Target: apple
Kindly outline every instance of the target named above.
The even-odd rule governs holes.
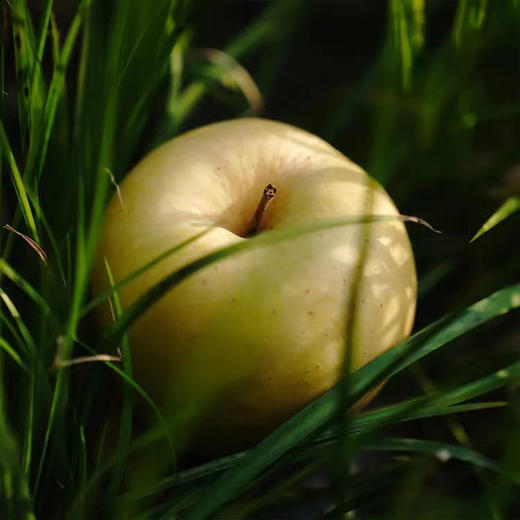
[[[200,446],[206,451],[225,453],[249,446],[337,382],[345,352],[347,330],[352,332],[351,367],[355,370],[405,338],[411,332],[416,304],[416,274],[412,250],[404,224],[399,219],[355,224],[299,235],[292,239],[242,251],[203,268],[172,289],[134,323],[129,332],[134,376],[171,420],[178,435],[189,446]],[[398,211],[387,193],[358,166],[317,136],[281,122],[252,118],[215,123],[186,133],[153,150],[126,177],[106,210],[93,272],[93,290],[98,293],[109,287],[104,260],[108,260],[116,280],[123,278],[173,246],[209,228],[209,232],[161,262],[118,292],[124,309],[165,276],[199,257],[271,229],[280,229],[332,219],[370,215],[398,216]],[[346,320],[364,243],[366,252],[356,295],[355,314]],[[109,312],[104,311],[104,327],[110,324]]]

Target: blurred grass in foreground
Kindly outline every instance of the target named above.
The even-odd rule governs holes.
[[[439,2],[423,0],[372,2],[372,7],[303,1],[273,2],[253,7],[247,24],[237,24],[220,52],[211,48],[211,36],[203,32],[207,20],[226,16],[226,5],[178,0],[82,1],[67,6],[46,0],[31,9],[24,0],[2,2],[0,166],[0,221],[27,237],[2,229],[0,236],[0,516],[11,518],[58,517],[269,517],[338,516],[354,509],[366,518],[506,518],[519,516],[520,452],[518,325],[520,250],[518,243],[519,147],[519,43],[520,3],[516,0]],[[102,341],[90,319],[89,271],[104,205],[125,172],[148,149],[194,124],[212,122],[207,114],[230,117],[262,110],[268,117],[290,120],[322,135],[380,179],[405,213],[421,215],[445,232],[440,238],[410,229],[421,277],[417,332],[409,341],[379,358],[349,378],[349,395],[340,399],[333,388],[250,451],[191,467],[176,467],[175,444],[158,409],[158,431],[144,432],[133,416],[132,394],[147,395],[133,380],[125,332],[133,317],[117,305],[117,284],[112,295],[119,321]],[[335,63],[327,78],[311,75],[319,49],[311,56],[300,50],[314,22],[375,7],[385,14],[386,32],[377,56],[358,73],[349,72],[349,48],[341,49],[344,61]],[[391,375],[376,407],[347,418],[349,457],[341,453],[334,421],[346,419],[339,403],[351,403]],[[295,81],[311,97],[303,107],[290,100]],[[165,475],[154,466],[154,448],[172,460]],[[201,266],[197,264],[171,276],[174,284]],[[98,355],[97,363],[73,364],[81,357]],[[45,262],[30,245],[31,239],[47,253]],[[292,80],[284,67],[300,64]],[[468,244],[489,217],[482,237]],[[338,473],[328,471],[338,459],[344,464]],[[359,462],[358,470],[350,476],[350,459]],[[208,262],[234,252],[222,251]],[[152,302],[144,300],[137,316]],[[472,328],[491,321],[475,334]],[[335,477],[347,485],[331,485]]]

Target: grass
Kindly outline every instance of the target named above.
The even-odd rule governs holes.
[[[520,515],[519,387],[518,334],[520,250],[518,246],[518,146],[518,28],[520,9],[518,1],[461,0],[447,3],[423,0],[374,2],[385,18],[384,39],[355,1],[350,7],[309,1],[250,3],[248,23],[229,21],[225,3],[202,5],[190,0],[79,1],[63,12],[59,1],[45,0],[32,10],[25,0],[4,0],[2,15],[0,87],[0,225],[0,288],[0,518],[77,518],[340,517],[354,510],[362,518],[510,518]],[[360,224],[348,219],[279,232],[266,232],[246,242],[210,254],[173,273],[125,310],[118,302],[118,290],[188,242],[176,246],[94,299],[89,292],[89,276],[104,207],[129,168],[150,148],[194,125],[255,112],[263,105],[268,117],[293,121],[326,138],[365,167],[390,191],[401,209],[426,218],[445,232],[440,236],[409,224],[419,271],[419,308],[414,336],[349,376],[347,368],[342,380],[249,451],[208,462],[177,460],[176,440],[161,412],[132,376],[131,354],[126,333],[133,322],[167,291],[204,266],[252,247],[275,247],[279,241],[334,226]],[[359,71],[338,62],[323,76],[311,74],[324,50],[305,43],[313,25],[323,24],[322,34],[334,34],[334,16],[358,13],[375,43]],[[90,311],[110,296],[117,321],[102,337]],[[133,413],[135,395],[141,395],[158,418],[155,430],[145,431]],[[373,407],[353,415],[350,408],[361,396],[389,380]],[[206,28],[213,17],[232,26],[220,51],[208,49],[220,35]],[[302,108],[290,93],[295,80],[309,97]]]

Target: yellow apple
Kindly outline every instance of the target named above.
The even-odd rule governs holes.
[[[397,219],[371,223],[358,223],[297,236],[289,240],[244,251],[202,268],[169,292],[136,321],[129,332],[134,376],[172,421],[178,434],[198,446],[208,444],[208,451],[224,452],[249,446],[337,382],[345,351],[347,330],[352,332],[351,367],[356,369],[405,338],[411,331],[416,305],[416,276],[412,249],[403,223]],[[93,274],[94,292],[109,288],[104,261],[106,257],[117,281],[175,245],[209,228],[202,237],[166,259],[120,290],[120,298],[124,309],[165,276],[199,257],[226,246],[249,239],[250,234],[327,220],[368,215],[398,216],[398,211],[387,193],[358,166],[317,136],[286,124],[262,119],[239,119],[206,126],[179,136],[150,153],[126,177],[106,211]],[[366,253],[356,294],[355,314],[347,312],[364,242]],[[273,199],[258,210],[264,189],[270,184],[277,190]]]

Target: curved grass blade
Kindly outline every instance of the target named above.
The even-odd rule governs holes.
[[[40,20],[40,27],[38,41],[36,41],[36,35],[32,34],[33,55],[33,61],[27,83],[29,119],[29,147],[26,160],[23,177],[24,181],[29,185],[28,177],[26,177],[27,172],[32,173],[35,158],[37,157],[41,140],[40,136],[42,127],[42,119],[46,96],[46,87],[42,64],[43,55],[48,32],[49,23],[51,18],[53,0],[45,0],[42,10]],[[32,192],[35,203],[38,197],[36,188]],[[27,18],[29,18],[29,11],[26,7]],[[40,210],[36,208],[38,216]]]
[[[8,224],[4,224],[3,228],[17,235],[23,239],[39,256],[41,260],[45,263],[47,262],[47,256],[44,250],[32,239],[28,236],[18,231]]]
[[[26,390],[27,394],[26,403],[26,418],[24,430],[23,462],[23,468],[26,475],[30,478],[30,472],[33,448],[34,426],[35,396],[36,398],[35,391],[37,376],[37,368],[35,363],[32,363],[32,370],[30,375],[28,388]]]
[[[204,48],[196,51],[194,55],[199,55],[211,64],[209,76],[216,81],[218,81],[224,86],[239,91],[247,102],[250,108],[245,112],[249,115],[256,115],[262,112],[264,104],[263,96],[254,80],[246,68],[230,55],[217,49],[209,48]]]
[[[359,451],[369,451],[398,452],[422,455],[429,455],[442,464],[449,460],[453,459],[470,464],[476,469],[480,470],[484,469],[492,471],[500,475],[504,475],[513,485],[520,486],[520,473],[508,469],[494,460],[484,456],[472,449],[441,442],[428,441],[420,439],[408,438],[390,437],[370,442],[363,446],[359,447]],[[402,514],[391,513],[389,517],[385,515],[385,518],[403,518]],[[322,454],[324,446],[319,448],[313,456],[318,457]],[[332,516],[340,511],[336,505],[330,514]],[[363,490],[362,482],[358,482],[358,492]],[[446,518],[445,513],[440,516],[435,515],[430,518]],[[350,506],[354,507],[355,502],[350,502]],[[449,516],[449,518],[455,518],[455,516]],[[415,460],[412,458],[409,462]],[[485,514],[483,517],[488,518]]]
[[[129,385],[141,395],[152,409],[163,427],[168,441],[173,463],[175,464],[176,459],[175,448],[175,444],[170,429],[166,420],[151,397],[150,397],[134,379],[130,377],[122,370],[111,362],[105,362],[107,366],[117,373]],[[84,347],[85,343],[81,343]],[[88,349],[93,352],[93,349]]]
[[[303,467],[297,471],[293,472],[281,481],[277,482],[274,486],[270,486],[260,497],[235,503],[225,508],[222,512],[222,517],[227,518],[240,519],[255,518],[255,514],[259,511],[264,510],[270,506],[276,506],[277,502],[284,499],[302,480],[316,473],[319,469],[323,467],[327,460],[325,456],[320,458],[317,457],[311,460]],[[278,468],[273,468],[270,472],[275,473]],[[266,480],[270,477],[267,474]]]
[[[501,290],[469,307],[450,320],[441,320],[424,329],[396,347],[386,352],[351,375],[352,396],[357,399],[381,380],[396,374],[414,362],[489,320],[520,306],[520,284]],[[225,503],[236,496],[242,489],[265,469],[288,451],[316,431],[332,418],[337,411],[338,398],[336,389],[332,389],[299,412],[281,426],[249,452],[239,464],[221,477],[210,487],[198,503],[188,511],[184,518],[189,519],[201,519],[212,515]]]
[[[129,283],[135,280],[144,273],[163,260],[200,238],[211,230],[209,228],[168,249],[163,253],[159,255],[123,279],[114,284],[111,288],[98,295],[88,304],[84,308],[81,313],[81,317],[87,314],[96,307],[117,291]]]
[[[126,63],[122,69],[124,73],[136,57],[138,49],[146,45],[146,38],[152,34],[157,17],[161,17],[166,20],[161,31],[163,39],[160,45],[154,49],[157,61],[154,67],[149,67],[146,84],[143,85],[139,95],[127,116],[123,130],[124,140],[128,145],[129,149],[133,149],[136,142],[135,136],[140,135],[146,118],[146,110],[149,106],[160,82],[167,76],[169,56],[173,54],[182,38],[181,26],[172,21],[177,16],[173,13],[181,6],[174,0],[170,0],[156,6],[154,15],[150,17],[149,22],[146,26],[141,28],[141,32],[128,56]],[[172,78],[174,82],[181,82],[181,74]],[[133,65],[140,71],[142,65]],[[123,82],[123,73],[119,81]],[[169,11],[166,15],[164,7]],[[132,81],[128,77],[125,81]]]
[[[0,298],[4,303],[16,324],[20,333],[21,337],[23,338],[27,353],[32,356],[36,357],[36,346],[34,341],[28,328],[25,324],[17,308],[7,293],[0,288]]]
[[[12,25],[13,38],[16,43],[14,47],[15,67],[16,75],[18,115],[21,150],[25,151],[28,131],[31,127],[31,112],[29,104],[30,88],[30,76],[31,72],[34,68],[34,61],[37,54],[34,33],[27,5],[25,0],[14,0],[7,3],[10,9]]]
[[[141,387],[135,380],[124,371],[112,363],[107,361],[105,364],[122,378],[124,382],[138,392],[141,397],[143,397],[156,416],[165,434],[169,447],[172,460],[174,467],[176,464],[176,458],[175,443],[170,429],[166,420],[151,397]],[[118,462],[117,454],[113,454],[103,465],[97,465],[96,471],[82,489],[77,494],[69,510],[68,516],[71,518],[77,518],[77,514],[87,496],[113,467]],[[76,342],[93,354],[97,354],[95,350],[79,339],[75,338]]]
[[[479,396],[512,383],[517,382],[520,378],[520,361],[494,373],[458,387],[431,395],[423,396],[361,414],[353,419],[351,432],[354,434],[372,432],[376,429],[392,423],[412,420],[472,410],[488,404],[484,403],[472,403],[464,405],[457,404]],[[331,436],[334,432],[326,432],[318,438],[326,438]],[[503,403],[490,403],[498,406]]]
[[[4,338],[0,336],[0,349],[3,349],[20,368],[27,374],[29,374],[29,370],[26,364],[22,361],[20,357],[16,351]]]
[[[279,229],[266,231],[251,238],[220,249],[204,256],[168,275],[145,293],[133,303],[109,331],[101,339],[99,350],[105,350],[109,346],[118,343],[123,335],[133,322],[168,291],[196,272],[213,263],[246,250],[270,245],[306,234],[349,225],[393,221],[397,220],[407,221],[411,218],[403,215],[395,216],[375,216],[352,217],[340,219],[328,220],[316,223],[293,227],[286,229]]]
[[[510,478],[514,483],[520,486],[520,473],[508,470],[496,462],[486,457],[472,449],[447,443],[408,438],[384,438],[371,441],[358,448],[364,451],[405,451],[409,452],[429,454],[435,457],[442,462],[452,459],[460,460],[481,468],[488,469],[506,476]]]
[[[438,404],[435,398],[428,402],[424,399],[421,403],[417,403],[413,406],[410,401],[396,404],[360,415],[352,420],[351,434],[361,433],[373,427],[380,427],[389,423],[404,422],[468,412],[477,411],[507,406],[506,402],[498,401],[482,402],[466,404]],[[334,434],[331,431],[318,437],[317,439],[326,438]],[[478,395],[491,391],[486,388],[479,391]],[[424,409],[417,405],[425,405]],[[508,380],[502,386],[512,381]],[[456,401],[458,402],[466,399],[461,399]],[[513,379],[514,382],[518,376]]]
[[[121,497],[121,503],[126,504],[142,500],[170,489],[174,489],[191,482],[203,481],[235,466],[248,452],[244,451],[203,464],[161,479],[153,486],[149,488],[130,491]],[[405,421],[441,416],[451,414],[475,411],[505,406],[506,402],[480,402],[463,405],[455,405],[435,411],[411,414],[401,420]],[[363,430],[364,424],[370,424],[377,421],[379,409],[353,418],[351,422],[351,434],[353,435]],[[317,443],[334,438],[334,432],[328,431],[316,438]],[[306,457],[305,450],[301,455],[295,454],[295,461]]]
[[[126,58],[125,62],[122,66],[118,77],[114,84],[120,86],[126,73],[130,66],[138,48],[142,45],[144,37],[149,34],[154,22],[159,18],[164,15],[164,11],[162,10],[172,0],[162,0],[155,8],[155,13],[147,21],[140,34],[136,39]]]
[[[160,480],[150,488],[130,491],[121,497],[121,503],[126,504],[138,501],[160,493],[166,490],[175,488],[192,482],[206,479],[231,468],[246,456],[247,451],[243,451],[189,469],[164,478]]]
[[[456,404],[476,397],[519,380],[520,376],[520,365],[518,363],[460,387],[431,396],[424,396],[362,413],[351,420],[350,434],[356,436],[396,422],[402,422],[491,408],[506,405],[502,402],[484,402],[465,404]],[[123,499],[139,499],[196,480],[200,480],[221,472],[234,466],[249,453],[242,452],[184,471],[163,479],[152,489],[130,494]],[[314,442],[318,443],[334,438],[337,433],[333,431],[327,431],[317,436]]]
[[[15,284],[31,299],[40,307],[45,315],[54,318],[53,313],[47,301],[35,290],[32,285],[28,282],[11,267],[4,259],[0,258],[0,273],[4,274],[8,278]]]
[[[22,336],[30,358],[30,362],[32,369],[29,380],[27,416],[24,439],[23,460],[23,466],[25,474],[28,474],[31,461],[32,451],[33,428],[34,418],[34,385],[36,377],[36,369],[40,366],[42,361],[38,354],[36,345],[28,328],[25,324],[18,310],[8,295],[0,287],[0,296],[14,320]]]
[[[88,0],[82,0],[73,19],[68,33],[65,39],[58,64],[55,68],[49,89],[44,109],[43,118],[42,139],[38,151],[38,164],[36,174],[36,181],[40,180],[46,156],[51,133],[54,123],[58,103],[61,98],[63,92],[65,81],[65,74],[83,19],[85,11],[88,5]],[[32,168],[32,163],[28,162],[28,168]]]
[[[69,315],[66,326],[62,348],[63,359],[66,361],[70,358],[73,346],[73,340],[79,320],[79,313],[86,289],[88,276],[87,255],[85,244],[85,189],[82,176],[78,180],[78,211],[76,237],[76,267]],[[68,380],[68,371],[60,370],[57,375],[56,382],[53,390],[47,423],[44,436],[34,487],[34,493],[37,494],[42,477],[52,431],[55,427],[57,417],[63,417],[63,409],[67,398]]]
[[[102,465],[98,465],[95,472],[90,478],[83,488],[77,493],[69,510],[68,518],[77,518],[77,512],[90,492],[94,491],[96,487],[111,469],[117,461],[115,454]],[[174,445],[171,432],[166,421],[153,401],[148,395],[134,380],[129,378],[124,372],[110,362],[105,363],[119,375],[143,397],[151,407],[165,430],[170,450],[170,454],[175,465],[176,457]]]
[[[224,47],[223,52],[235,60],[239,60],[267,42],[278,39],[282,36],[291,33],[288,26],[288,20],[291,25],[298,23],[301,12],[308,8],[311,3],[306,0],[298,2],[276,2],[268,6],[260,16],[234,40]],[[168,103],[167,119],[164,126],[155,140],[157,144],[174,135],[200,102],[208,91],[209,83],[205,80],[199,79],[191,82],[179,95],[178,91],[172,89]]]
[[[170,488],[175,489],[194,481],[201,481],[191,488],[196,490],[188,493],[187,497],[180,496],[178,491],[166,506],[169,516],[183,509],[186,501],[188,506],[196,502],[201,494],[201,487],[208,478],[214,477],[238,463],[249,453],[245,451],[193,468],[163,479],[154,487],[143,490],[137,490],[124,495],[121,499],[123,503],[131,503],[157,494]],[[503,405],[504,403],[492,403],[477,403],[465,405],[452,406],[447,409],[413,413],[404,417],[400,408],[409,403],[400,403],[388,407],[388,411],[395,412],[395,420],[404,421],[476,410]],[[337,437],[336,431],[328,431],[317,437],[305,450],[288,453],[285,457],[290,457],[291,462],[310,460],[314,460],[325,452],[330,455],[329,448],[331,441]],[[367,417],[363,416],[377,416],[379,409],[372,412],[367,412],[352,419],[350,431],[352,436],[358,438],[365,428],[365,425],[370,425],[373,421],[366,421]],[[364,449],[362,445],[356,448],[360,450]]]
[[[358,447],[358,451],[399,452],[403,452],[412,454],[429,455],[442,464],[452,459],[467,463],[477,468],[489,470],[505,476],[516,485],[520,485],[520,473],[506,469],[497,462],[472,449],[443,442],[438,442],[412,438],[391,437],[371,441]],[[305,476],[307,470],[314,471],[325,464],[330,463],[329,451],[326,445],[322,445],[318,450],[315,449],[309,464],[303,470]],[[242,510],[239,505],[238,510],[232,507],[223,511],[224,518],[249,518],[249,515],[245,516],[237,512]],[[295,483],[301,480],[300,474],[296,473],[279,485],[284,486],[291,481]],[[255,506],[255,501],[244,503],[246,511]],[[264,497],[256,500],[263,505]],[[339,505],[335,509],[339,514]],[[346,504],[353,504],[351,500]]]
[[[40,27],[36,58],[38,64],[40,66],[43,55],[45,44],[47,38],[48,28],[51,18],[53,4],[53,0],[45,0],[45,2],[42,10]]]
[[[126,468],[127,461],[130,449],[130,444],[132,428],[133,406],[131,387],[125,383],[124,388],[123,401],[118,439],[116,451],[116,462],[113,469],[110,484],[107,491],[110,503],[112,502],[119,492],[122,484]],[[122,346],[123,369],[129,378],[132,378],[131,355],[127,334],[125,334],[122,339],[121,348]],[[112,300],[116,319],[122,314],[122,308],[117,291],[114,291]],[[114,278],[108,261],[105,258],[105,265],[110,285],[113,289],[114,283]]]
[[[5,157],[10,167],[15,190],[19,203],[19,207],[23,215],[25,221],[32,234],[33,238],[38,244],[39,238],[34,217],[31,208],[28,195],[15,159],[6,133],[2,122],[0,119],[0,146]]]
[[[520,197],[511,197],[503,203],[484,224],[478,231],[470,241],[470,243],[474,241],[481,236],[497,225],[505,219],[513,214],[520,209]]]
[[[17,328],[12,324],[7,315],[0,310],[0,321],[6,326],[13,338],[19,346],[21,350],[27,354],[27,350],[23,339],[17,330]]]

